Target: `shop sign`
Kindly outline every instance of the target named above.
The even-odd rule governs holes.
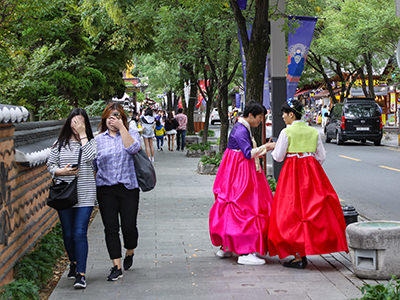
[[[387,81],[383,80],[380,80],[376,79],[372,81],[374,86],[378,86],[387,85]],[[361,79],[357,79],[354,83],[355,86],[362,86],[362,81]],[[366,80],[365,81],[366,86],[368,86],[369,82],[370,81]]]
[[[390,96],[390,110],[391,112],[395,112],[396,110],[396,95],[395,93],[391,93]]]

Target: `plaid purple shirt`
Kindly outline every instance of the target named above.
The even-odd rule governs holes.
[[[116,185],[120,183],[124,185],[127,189],[134,189],[139,187],[137,181],[133,157],[133,154],[137,153],[141,148],[139,133],[135,130],[129,130],[130,135],[134,138],[134,143],[126,149],[124,146],[119,131],[115,137],[110,136],[108,130],[99,134],[95,138],[98,149],[97,157],[94,161],[95,170],[97,171],[96,178],[96,186],[109,186]]]

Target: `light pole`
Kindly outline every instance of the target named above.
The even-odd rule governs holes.
[[[286,90],[287,86],[286,79],[286,47],[285,34],[282,30],[282,26],[285,22],[283,18],[281,18],[275,21],[271,20],[271,83],[272,99],[271,103],[272,113],[272,136],[277,137],[285,125],[282,119],[280,110],[282,105],[286,100]],[[270,0],[270,7],[278,5],[278,11],[283,12],[285,11],[285,1],[281,0]],[[277,181],[283,164],[273,161],[273,175]]]

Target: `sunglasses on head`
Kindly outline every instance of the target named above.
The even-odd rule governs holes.
[[[120,113],[119,112],[115,112],[110,115],[117,118],[120,118]]]

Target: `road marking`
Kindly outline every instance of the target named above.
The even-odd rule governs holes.
[[[388,150],[395,151],[400,151],[400,148],[393,147],[389,146],[384,146],[383,148]]]
[[[400,169],[397,169],[382,165],[379,165],[379,167],[390,170],[400,172]]]
[[[342,155],[339,155],[339,157],[345,158],[350,160],[357,161],[362,161],[359,159],[350,157]]]

